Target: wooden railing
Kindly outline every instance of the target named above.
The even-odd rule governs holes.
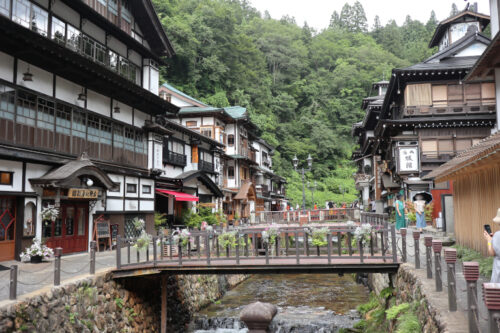
[[[159,266],[170,266],[181,267],[185,264],[209,265],[243,265],[247,266],[279,265],[318,264],[331,264],[335,259],[335,265],[347,261],[351,265],[354,258],[361,263],[397,263],[396,233],[394,225],[383,227],[373,227],[365,239],[357,239],[354,235],[356,225],[328,227],[321,246],[312,246],[312,230],[307,227],[285,227],[276,230],[274,242],[265,241],[270,232],[269,228],[253,228],[239,229],[232,231],[234,243],[223,246],[223,239],[227,239],[227,235],[220,232],[191,232],[189,239],[184,245],[171,235],[167,237],[153,237],[151,258],[150,248],[141,256],[139,250],[134,249],[132,253],[133,245],[137,242],[137,238],[125,238],[117,237],[116,258],[116,269],[129,268],[140,269],[140,264]],[[122,258],[122,248],[126,248],[125,258]],[[389,254],[389,244],[392,248]],[[288,261],[282,259],[293,259]]]
[[[372,225],[383,225],[388,222],[389,215],[387,214],[379,214],[371,212],[361,212],[360,215],[360,222],[363,223],[368,223]]]
[[[350,208],[334,208],[330,209],[309,210],[301,211],[303,210],[295,211],[263,211],[255,213],[255,219],[254,224],[279,224],[302,223],[332,221],[338,221],[359,220],[356,216],[355,211],[358,209]]]

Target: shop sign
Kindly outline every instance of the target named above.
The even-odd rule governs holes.
[[[74,188],[70,188],[68,192],[68,198],[83,199],[97,199],[99,194],[99,190],[97,189],[88,189]]]
[[[399,172],[419,172],[419,156],[418,147],[400,147],[399,150]]]

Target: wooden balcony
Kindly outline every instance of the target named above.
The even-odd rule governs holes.
[[[214,164],[212,163],[201,160],[200,160],[198,164],[198,169],[201,171],[210,172],[210,173],[214,172]]]
[[[163,157],[163,163],[179,166],[186,166],[187,162],[187,159],[186,155],[181,154],[169,151],[165,149],[164,148]]]
[[[460,115],[467,114],[473,114],[488,113],[495,112],[496,108],[495,104],[462,104],[455,106],[431,106],[409,107],[405,107],[403,111],[403,116],[406,117],[431,116],[444,116],[460,114]]]
[[[452,151],[439,152],[435,151],[437,152],[429,152],[421,153],[421,163],[444,163],[450,160],[456,156],[456,153]]]

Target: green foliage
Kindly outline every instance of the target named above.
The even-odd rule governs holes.
[[[154,215],[154,221],[155,227],[157,230],[161,227],[163,227],[167,226],[167,221],[166,214],[157,212],[155,212]]]
[[[408,333],[421,332],[422,328],[420,322],[418,318],[415,314],[411,313],[405,313],[398,318],[397,323],[396,333]]]
[[[410,308],[410,304],[408,303],[402,303],[398,305],[396,305],[386,310],[387,319],[392,320],[396,319],[399,315],[399,314],[404,313]]]
[[[370,299],[368,303],[366,303],[362,304],[357,307],[357,311],[361,313],[361,314],[365,314],[379,306],[379,302],[376,296],[372,293],[370,296]]]
[[[452,246],[457,249],[457,258],[464,262],[469,261],[474,261],[479,263],[479,268],[480,274],[484,276],[489,279],[491,277],[493,266],[493,257],[485,257],[480,253],[476,251],[457,244]]]
[[[312,244],[319,247],[328,245],[327,244],[327,235],[330,229],[326,228],[314,228],[312,232]]]
[[[122,298],[117,297],[116,299],[115,297],[115,303],[118,308],[121,309],[123,308],[124,302]]]
[[[221,221],[225,221],[225,216],[221,213],[212,213],[212,209],[207,207],[198,207],[198,213],[193,212],[193,211],[188,209],[184,210],[182,215],[183,217],[183,224],[191,228],[200,228],[203,222],[207,222],[208,225],[218,225]]]
[[[153,0],[161,21],[176,51],[176,56],[167,60],[168,66],[161,69],[162,79],[188,94],[215,106],[240,105],[247,108],[251,119],[259,128],[259,135],[277,148],[273,157],[273,170],[288,180],[287,196],[293,204],[302,203],[302,177],[294,171],[291,161],[295,154],[303,163],[310,153],[313,158],[313,170],[306,174],[306,181],[318,181],[318,187],[314,193],[314,200],[322,208],[325,201],[351,202],[358,197],[351,174],[357,170],[349,160],[355,147],[351,134],[352,124],[361,120],[365,112],[360,108],[362,99],[371,94],[371,84],[388,77],[392,68],[403,67],[422,60],[433,52],[426,45],[438,20],[423,23],[408,19],[401,28],[394,22],[383,26],[379,23],[374,31],[368,32],[365,12],[359,1],[345,5],[340,13],[333,13],[330,28],[317,32],[306,25],[299,27],[294,20],[288,17],[278,20],[262,15],[246,1],[208,0]],[[312,193],[306,188],[307,207],[313,207]]]

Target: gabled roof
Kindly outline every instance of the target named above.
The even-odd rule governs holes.
[[[223,193],[222,192],[219,188],[204,172],[197,170],[192,170],[183,173],[173,178],[173,179],[180,180],[184,182],[186,182],[190,180],[195,178],[197,179],[204,185],[217,197],[223,197]]]
[[[225,107],[224,109],[232,118],[236,120],[246,118],[248,118],[248,116],[246,108],[239,106],[234,106],[230,107]]]
[[[456,23],[466,22],[467,19],[472,18],[480,22],[483,30],[490,22],[490,16],[486,15],[487,14],[482,14],[466,10],[468,11],[463,11],[454,16],[440,22],[435,30],[434,34],[429,44],[429,48],[433,47],[438,46],[444,34],[447,30],[451,24]]]
[[[464,80],[472,80],[476,79],[490,75],[490,73],[495,67],[498,62],[500,55],[500,32],[496,34],[496,35],[490,43],[489,45],[477,61],[469,73]]]
[[[460,39],[452,44],[448,47],[436,53],[424,61],[424,63],[435,62],[448,58],[453,56],[461,51],[466,48],[474,42],[477,41],[486,45],[487,46],[490,44],[491,40],[486,36],[480,33],[475,32],[471,31],[464,36]]]
[[[496,158],[500,152],[500,132],[498,132],[484,139],[475,145],[459,154],[456,157],[434,170],[423,178],[428,179],[445,180],[449,178],[451,179],[454,173],[473,164],[489,158],[496,154]],[[494,166],[499,162],[493,162]]]
[[[208,105],[186,94],[167,83],[163,83],[162,87],[170,91],[172,95],[180,99],[193,104],[196,106],[203,107],[208,107]]]

